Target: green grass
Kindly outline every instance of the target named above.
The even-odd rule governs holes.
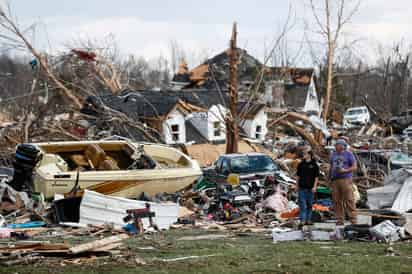
[[[229,238],[212,240],[182,241],[176,240],[183,236],[202,235],[210,233],[221,234],[223,232],[215,232],[195,230],[168,231],[167,233],[152,235],[148,239],[134,238],[127,241],[127,249],[125,256],[118,258],[100,258],[86,265],[75,266],[71,265],[60,266],[60,260],[45,261],[31,265],[7,267],[0,267],[0,273],[106,273],[412,273],[412,245],[408,243],[399,243],[393,245],[395,256],[389,256],[387,250],[388,246],[384,244],[355,242],[324,243],[302,242],[293,242],[273,244],[270,237],[261,235],[235,235]],[[163,262],[158,259],[168,259],[195,255],[215,255],[211,257],[206,257],[175,262]],[[144,266],[140,266],[135,263],[135,257],[143,258],[148,264]],[[155,250],[142,250],[138,247],[155,246]]]

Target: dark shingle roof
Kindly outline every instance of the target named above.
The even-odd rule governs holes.
[[[190,83],[191,79],[190,81],[190,75],[189,73],[181,74],[183,73],[178,73],[173,76],[172,81],[177,82]]]
[[[247,119],[248,118],[252,118],[256,116],[261,109],[265,107],[265,104],[256,103],[250,102],[249,106],[247,107],[247,111],[245,114]],[[237,106],[237,110],[239,114],[240,113],[243,112],[245,107],[248,102],[239,102]]]
[[[178,101],[178,98],[171,96],[165,96],[164,94],[154,91],[150,93],[130,92],[120,96],[113,96],[115,95],[105,96],[101,97],[104,103],[113,108],[117,110],[125,113],[136,119],[144,117],[160,117],[165,115],[169,113],[176,105]]]
[[[196,90],[174,91],[153,91],[149,90],[143,91],[124,91],[119,95],[107,95],[99,97],[106,105],[114,109],[125,113],[134,119],[145,118],[151,118],[162,117],[166,115],[181,101],[204,109],[208,109],[214,105],[218,105],[219,104],[228,107],[229,101],[228,95],[225,91],[220,92],[216,90],[204,90],[194,89]],[[251,102],[247,116],[251,117],[257,114],[264,105],[262,104],[258,104]],[[98,105],[99,99],[95,97],[90,97],[86,100],[89,102],[93,102],[93,105]],[[246,102],[240,102],[237,107],[239,112],[242,110]]]
[[[189,142],[193,141],[196,144],[201,144],[208,143],[208,142],[207,138],[203,136],[193,124],[189,121],[185,121],[186,133],[186,141]]]
[[[130,91],[120,97],[129,99],[121,101],[117,98],[115,99],[111,98],[110,101],[122,105],[117,107],[122,111],[127,109],[127,112],[134,110],[138,112],[139,116],[146,117],[155,117],[157,112],[161,116],[167,114],[180,100],[187,103],[206,109],[208,109],[212,106],[217,104],[226,105],[228,104],[228,97],[226,93],[215,90],[196,90],[174,91],[169,90],[163,91],[154,91],[149,90],[145,91]]]

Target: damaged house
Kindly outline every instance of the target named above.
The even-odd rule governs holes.
[[[314,68],[308,68],[270,67],[265,67],[263,82],[259,90],[260,92],[258,101],[276,109],[280,109],[289,108],[301,111],[313,113],[320,113],[320,106],[316,88]],[[202,64],[190,70],[185,62],[183,61],[173,79],[171,83],[171,89],[176,90],[199,89],[206,90],[214,89],[228,90],[229,74],[229,51],[227,50],[207,60]],[[251,90],[254,90],[254,83],[263,66],[261,62],[249,54],[243,49],[239,49],[240,60],[238,66],[238,90],[240,100],[246,101],[249,96]]]
[[[265,92],[263,98],[264,102],[267,103],[276,109],[291,108],[300,111],[311,113],[319,114],[321,110],[317,94],[314,73],[314,69],[296,68],[270,68],[273,79],[265,82]]]
[[[142,122],[149,128],[156,130],[166,144],[177,144],[186,143],[186,134],[185,121],[188,114],[194,111],[198,111],[200,110],[196,107],[186,103],[175,96],[165,96],[163,93],[155,91],[148,91],[146,92],[125,92],[119,96],[109,95],[101,97],[105,104],[116,110],[126,113],[129,117]]]
[[[176,91],[170,90],[168,91],[123,91],[121,95],[108,95],[100,97],[104,103],[114,109],[125,113],[130,117],[144,123],[149,128],[156,130],[166,144],[202,144],[206,143],[215,144],[223,144],[226,142],[225,121],[225,117],[228,112],[228,97],[224,92],[220,92],[216,90],[194,90]],[[251,104],[245,108],[246,103],[239,103],[238,108],[239,112],[244,118],[239,124],[242,136],[249,139],[253,139],[259,141],[263,141],[267,132],[267,116],[264,104]]]
[[[247,109],[246,113],[244,113],[244,119],[241,120],[240,124],[241,130],[247,138],[252,139],[259,141],[264,141],[268,130],[267,125],[268,119],[268,115],[265,109],[266,108],[265,104],[254,104],[249,107],[246,106],[246,103],[243,102],[238,104],[238,113],[241,114]]]
[[[193,105],[199,106],[208,111],[192,113],[190,118],[187,119],[186,126],[188,138],[188,142],[199,143],[225,143],[226,140],[225,125],[224,119],[229,110],[228,109],[229,100],[224,92],[220,92],[216,90],[193,90],[189,91],[183,91],[177,94],[181,99]],[[250,139],[260,141],[264,141],[267,131],[267,115],[265,105],[261,104],[252,103],[248,105],[244,102],[239,102],[237,107],[239,115],[243,117],[239,124],[241,136]]]

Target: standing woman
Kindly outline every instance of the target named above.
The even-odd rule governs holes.
[[[318,184],[319,172],[319,167],[316,162],[313,156],[313,153],[310,148],[306,148],[303,152],[303,159],[299,164],[297,168],[297,184],[298,198],[299,210],[300,226],[312,224],[311,217],[312,219],[312,207],[314,200],[314,194],[316,190]]]

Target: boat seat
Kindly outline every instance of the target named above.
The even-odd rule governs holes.
[[[106,159],[106,154],[105,152],[99,145],[95,144],[90,144],[92,145],[88,145],[85,151],[86,160],[87,159],[88,159],[90,164],[91,164],[93,169],[95,169],[99,167],[102,162]]]
[[[69,156],[70,160],[71,160],[75,163],[77,167],[88,167],[89,165],[88,161],[87,160],[84,155],[80,154],[74,154]]]
[[[104,159],[106,160],[102,161],[98,167],[99,170],[120,170],[120,169],[115,161],[111,159]]]

